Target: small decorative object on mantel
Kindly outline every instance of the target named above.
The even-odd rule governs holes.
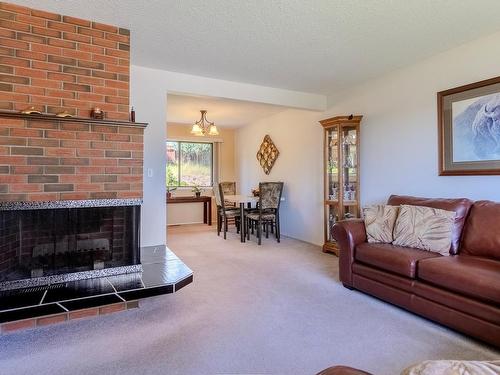
[[[36,110],[37,109],[33,106],[30,107],[22,111],[21,110],[21,114],[40,114],[38,115],[43,114],[40,111]]]
[[[262,143],[257,153],[256,157],[264,171],[265,175],[269,175],[271,170],[275,163],[279,155],[279,151],[268,134],[264,138]]]
[[[260,191],[258,187],[251,190],[253,196],[255,197],[259,197],[260,193]]]
[[[500,175],[500,77],[494,78],[439,92],[438,95],[439,170],[439,175]]]
[[[99,107],[95,107],[95,108],[91,110],[91,118],[96,119],[104,119],[104,113]]]
[[[56,116],[56,117],[65,118],[73,117],[74,116],[70,113],[66,111],[62,111],[64,112],[57,113]]]
[[[130,120],[131,122],[135,122],[135,110],[133,106],[131,107],[130,116]]]
[[[195,185],[192,190],[192,192],[194,192],[196,197],[199,198],[201,195],[201,189],[199,185]]]

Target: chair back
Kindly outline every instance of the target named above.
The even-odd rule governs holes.
[[[216,203],[217,206],[220,207],[222,206],[222,203],[220,193],[219,186],[214,186],[213,189],[215,199]]]
[[[225,181],[227,182],[221,182],[220,181],[219,186],[221,186],[224,194],[227,195],[236,195],[236,182],[229,182]]]
[[[218,188],[219,194],[220,204],[218,203],[219,204],[225,212],[225,208],[224,193],[225,195],[223,184],[222,182],[218,184]]]
[[[284,184],[283,182],[260,182],[259,185],[259,206],[260,210],[265,210],[272,209],[278,212],[280,204],[282,192]]]

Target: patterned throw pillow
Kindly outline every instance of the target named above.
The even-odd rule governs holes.
[[[452,226],[455,216],[455,212],[421,206],[401,205],[399,213],[394,230],[394,239],[393,244],[399,246],[411,247],[438,253],[445,256],[449,255],[449,252],[451,244]]]
[[[368,242],[373,243],[391,243],[393,240],[393,230],[398,214],[399,206],[381,205],[373,205],[363,208],[363,213],[364,219]]]
[[[494,375],[500,373],[500,361],[494,361],[488,362],[484,361],[472,361],[450,360],[429,360],[410,367],[404,370],[401,375],[457,375],[464,374],[487,375]]]

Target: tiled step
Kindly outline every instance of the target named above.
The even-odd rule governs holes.
[[[1,332],[5,333],[20,329],[31,328],[75,319],[125,310],[134,307],[138,307],[138,300],[145,298],[176,292],[193,281],[193,273],[173,252],[164,246],[141,248],[141,262],[143,266],[143,272],[82,280],[46,286],[0,292],[0,324]]]

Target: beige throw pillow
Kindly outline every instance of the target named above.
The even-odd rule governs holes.
[[[463,375],[467,374],[482,375],[493,375],[500,374],[500,361],[494,361],[488,362],[484,361],[471,361],[449,360],[429,360],[407,368],[400,375]]]
[[[399,206],[381,205],[373,205],[363,208],[363,213],[364,219],[368,242],[373,243],[391,243],[393,240],[393,230],[398,214]]]
[[[393,244],[399,246],[412,247],[438,253],[445,256],[449,255],[449,252],[451,244],[452,226],[455,216],[455,212],[421,206],[401,205],[394,230],[394,239]]]

